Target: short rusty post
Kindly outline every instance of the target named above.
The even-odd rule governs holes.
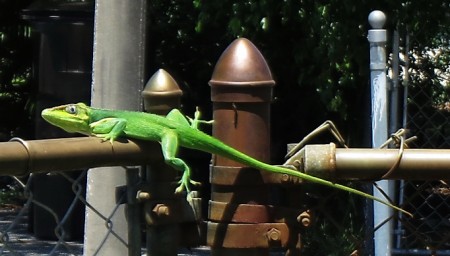
[[[167,216],[170,212],[170,208],[162,203],[156,203],[159,201],[176,200],[173,193],[175,188],[173,184],[177,175],[177,171],[168,166],[162,160],[154,163],[147,167],[146,176],[147,183],[155,185],[147,187],[148,191],[138,191],[138,195],[146,201],[144,205],[146,219],[151,218],[155,218]],[[142,93],[144,101],[145,110],[154,114],[165,115],[171,110],[180,106],[180,100],[182,92],[174,79],[164,69],[159,69],[148,81]],[[180,231],[177,223],[170,223],[162,225],[149,225],[147,222],[147,234],[146,243],[148,255],[161,256],[177,256],[180,239]],[[168,189],[157,189],[166,187]]]
[[[216,64],[212,78],[209,83],[211,87],[211,96],[213,104],[213,136],[247,154],[264,162],[270,161],[270,103],[272,99],[272,91],[275,84],[268,66],[265,60],[257,48],[248,40],[244,38],[235,40],[224,52]],[[243,234],[254,229],[256,223],[266,223],[271,222],[270,215],[267,211],[261,211],[261,205],[268,204],[268,188],[264,183],[259,171],[247,168],[241,164],[220,156],[213,156],[210,179],[212,184],[212,188],[207,235],[207,242],[212,248],[212,255],[268,255],[269,250],[256,245],[258,237],[246,236],[247,245],[243,246],[240,238],[230,233],[235,232]],[[241,216],[235,216],[236,210],[240,205],[246,205],[247,209]],[[274,229],[268,228],[269,235],[260,235],[268,240],[273,240]],[[253,241],[254,246],[247,246]],[[219,208],[218,204],[227,206]]]

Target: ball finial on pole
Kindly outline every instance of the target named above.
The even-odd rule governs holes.
[[[371,12],[368,17],[368,21],[372,28],[375,29],[382,29],[386,21],[386,16],[383,12],[378,10],[375,10]]]

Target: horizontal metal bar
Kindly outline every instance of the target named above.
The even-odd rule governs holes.
[[[298,163],[299,169],[308,174],[333,180],[334,179],[350,180],[354,179],[363,180],[375,180],[379,179],[391,169],[399,160],[398,164],[390,174],[388,179],[425,180],[450,179],[450,149],[405,149],[401,155],[398,149],[346,148],[336,148],[334,144],[327,144],[325,145],[307,145],[290,160],[286,163],[291,164]]]
[[[152,143],[127,140],[116,141],[112,144],[93,137],[81,137],[79,138],[72,138],[41,140],[32,140],[28,141],[16,140],[0,143],[0,175],[7,175],[22,176],[34,172],[62,171],[104,166],[126,166],[147,164],[162,157],[160,146],[156,143]]]
[[[159,144],[140,141],[123,140],[117,141],[112,144],[93,137],[22,141],[0,142],[0,175],[9,175],[22,176],[32,172],[42,172],[71,170],[104,166],[137,165],[149,164],[153,161],[163,159]],[[285,164],[298,165],[299,169],[308,174],[329,179],[360,179],[375,180],[380,178],[394,166],[399,156],[399,149],[391,149],[351,148],[353,149],[336,148],[334,144],[327,144],[323,145],[307,145]],[[390,175],[389,179],[425,180],[450,179],[450,149],[405,149],[397,167]]]

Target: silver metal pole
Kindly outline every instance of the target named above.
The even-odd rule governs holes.
[[[145,61],[144,63],[146,32],[146,0],[129,1],[115,0],[97,0],[95,8],[95,22],[94,45],[92,99],[92,106],[115,109],[142,110],[142,104],[140,94],[144,86],[145,76]],[[125,185],[127,173],[122,167],[104,167],[88,171],[87,200],[97,211],[108,218],[106,221],[90,208],[86,210],[84,255],[128,255],[128,244],[141,241],[130,241],[128,237],[128,224],[126,218],[125,205],[117,205],[115,195],[116,187]],[[111,235],[111,229],[116,235]]]
[[[382,29],[386,21],[386,17],[384,13],[376,10],[370,13],[368,18],[369,24],[373,27],[368,32],[368,39],[370,46],[370,61],[371,83],[372,115],[372,147],[379,147],[388,139],[388,104],[386,70],[386,45],[387,37],[386,30]],[[391,255],[392,241],[391,231],[393,230],[393,222],[389,221],[376,230],[374,236],[374,248],[376,256],[387,255]],[[377,228],[379,224],[385,222],[393,213],[392,209],[374,201],[374,227]],[[377,183],[380,188],[390,196],[394,193],[393,181],[382,180]],[[384,196],[379,192],[377,188],[374,188],[373,196],[380,197]]]

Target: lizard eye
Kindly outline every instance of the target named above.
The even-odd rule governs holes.
[[[70,105],[66,107],[65,110],[67,113],[72,114],[77,114],[77,109],[75,105]]]

